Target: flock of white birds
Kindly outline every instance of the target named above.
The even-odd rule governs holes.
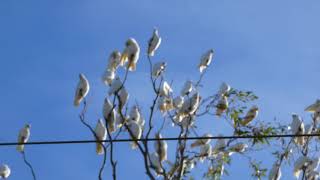
[[[112,133],[125,124],[130,132],[130,137],[134,140],[141,138],[145,121],[138,106],[132,106],[128,116],[124,117],[119,114],[114,105],[108,98],[113,95],[120,98],[120,103],[118,106],[122,109],[129,99],[129,94],[119,76],[115,75],[118,67],[123,67],[128,71],[135,71],[140,53],[140,46],[134,38],[130,38],[126,41],[124,50],[122,52],[116,51],[112,52],[109,58],[107,67],[102,77],[102,81],[109,86],[108,94],[109,96],[105,98],[103,108],[103,119],[98,120],[95,130],[95,138],[100,141],[106,140],[108,132]],[[185,83],[179,95],[173,99],[172,95],[173,91],[168,82],[163,81],[158,92],[159,94],[159,99],[157,103],[158,108],[163,114],[174,109],[176,113],[173,118],[175,123],[184,126],[189,126],[193,123],[194,117],[193,115],[200,105],[201,97],[192,81],[188,80]],[[200,161],[204,161],[207,156],[220,156],[219,151],[227,146],[224,139],[219,139],[213,147],[210,145],[211,139],[200,139],[195,141],[191,144],[191,148],[200,148]],[[318,177],[319,173],[316,170],[320,162],[320,158],[310,158],[302,155],[294,164],[294,174],[297,178],[304,167],[309,177]],[[157,140],[154,145],[156,151],[150,154],[150,162],[157,174],[161,174],[162,170],[160,163],[167,160],[168,144],[163,140]],[[227,84],[223,82],[217,95],[219,98],[216,107],[216,115],[221,116],[228,108],[228,94],[232,88]],[[84,74],[80,74],[74,100],[74,106],[79,106],[89,92],[90,88],[89,82]],[[305,126],[302,120],[297,114],[292,114],[293,119],[290,127],[292,134],[302,134],[311,132],[311,126]],[[149,57],[153,56],[160,45],[161,41],[158,30],[155,29],[152,36],[149,41],[147,53]],[[210,48],[201,58],[198,67],[201,74],[210,64],[213,57],[214,51]],[[243,118],[241,118],[240,124],[245,126],[258,116],[258,107],[254,105],[249,110]],[[28,124],[20,130],[18,138],[18,143],[27,143],[29,139],[31,125]],[[153,65],[152,70],[152,76],[156,78],[162,75],[166,68],[167,62],[158,62]],[[281,172],[280,165],[276,162],[273,166],[269,174],[269,180],[279,180],[281,176]],[[304,110],[312,113],[320,120],[320,99],[313,104],[309,106]],[[230,155],[235,152],[244,152],[249,145],[242,143],[238,143],[229,147],[228,151]],[[7,179],[10,175],[11,171],[8,165],[2,164],[0,167],[0,178]],[[293,140],[297,145],[301,146],[305,143],[306,137],[297,137]],[[104,153],[103,143],[96,143],[96,152],[100,155]],[[17,151],[24,152],[24,144],[17,145]],[[138,148],[135,140],[131,145],[133,149]],[[212,134],[206,133],[202,137],[212,137]],[[161,139],[162,135],[158,132],[155,137]]]

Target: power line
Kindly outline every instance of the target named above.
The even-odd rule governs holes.
[[[218,139],[244,139],[265,138],[276,138],[303,137],[320,137],[320,133],[314,133],[312,134],[293,134],[273,135],[255,135],[235,136],[223,136],[203,137],[191,137],[183,138],[185,137],[158,138],[149,138],[147,139],[143,138],[135,140],[129,139],[118,139],[112,140],[112,142],[127,142],[142,141],[140,142],[148,141],[152,141],[163,140],[167,141],[188,140],[202,140],[213,139],[211,140]],[[25,143],[11,142],[4,142],[0,143],[0,146],[6,146],[27,145],[44,145],[63,144],[78,144],[99,143],[97,142],[103,143],[101,142],[107,143],[111,142],[111,140],[98,141],[96,140],[71,140],[69,141],[34,141]]]

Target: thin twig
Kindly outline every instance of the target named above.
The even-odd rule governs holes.
[[[23,150],[21,153],[23,157],[24,163],[30,168],[33,178],[33,180],[36,180],[36,176],[33,168],[31,164],[31,163],[28,162],[26,158],[25,152]]]

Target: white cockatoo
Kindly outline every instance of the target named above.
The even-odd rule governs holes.
[[[135,71],[136,69],[136,65],[138,61],[140,52],[140,48],[139,45],[135,39],[131,38],[130,38],[126,41],[125,46],[125,48],[122,54],[121,53],[120,65],[124,66],[126,62],[129,71]]]
[[[6,179],[10,176],[11,172],[11,171],[8,165],[4,164],[3,164],[1,165],[0,166],[0,179]]]
[[[115,71],[108,69],[106,69],[106,70],[102,76],[102,82],[106,85],[110,86],[115,77]]]
[[[152,76],[157,77],[158,77],[165,71],[167,64],[166,62],[157,62],[159,63],[155,63],[153,66],[152,72]]]
[[[213,147],[213,151],[215,154],[219,153],[219,152],[224,150],[226,146],[226,144],[225,139],[217,139],[215,146]],[[219,134],[218,137],[222,137],[224,135]]]
[[[165,97],[163,97],[163,96],[159,98],[158,103],[158,107],[161,112],[162,113],[166,113],[166,112],[171,110],[175,108],[174,107],[173,100],[171,98]]]
[[[107,69],[113,72],[115,72],[120,64],[121,53],[118,51],[117,50],[113,51],[110,55],[108,60],[108,64]]]
[[[165,140],[158,140],[161,139],[162,137],[160,133],[156,133],[155,138],[158,139],[157,141],[155,141],[154,145],[155,151],[156,151],[161,162],[165,161],[166,159],[167,161],[167,156],[168,146],[167,142]]]
[[[181,121],[179,124],[184,128],[190,127],[193,126],[195,120],[195,116],[193,115],[188,115],[190,116],[185,116]]]
[[[107,96],[104,101],[103,110],[103,115],[104,119],[108,119],[111,114],[112,108],[113,110],[113,106],[112,104],[108,98]]]
[[[307,180],[319,180],[320,174],[320,172],[316,171],[312,171],[306,174]]]
[[[185,101],[184,102],[180,110],[180,113],[185,114],[194,114],[196,110],[197,110],[200,103],[201,98],[198,92],[196,93],[190,98],[189,98]]]
[[[128,92],[124,86],[119,92],[119,94],[121,105],[120,107],[123,108],[126,104],[127,103],[130,96]]]
[[[226,84],[228,83],[223,82],[220,87],[218,94],[220,96],[225,96],[229,93],[231,89],[230,85]]]
[[[317,158],[312,158],[311,161],[311,163],[307,166],[306,171],[308,175],[310,173],[317,170],[319,166],[320,161],[320,157],[315,157]]]
[[[202,146],[200,146],[200,156],[199,154],[200,158],[199,157],[200,161],[201,162],[202,162],[208,157],[212,154],[212,146],[210,144],[206,144]]]
[[[140,119],[141,114],[140,113],[139,109],[136,105],[132,107],[129,114],[131,122],[132,121],[138,122]]]
[[[213,49],[208,50],[204,55],[202,55],[199,66],[198,65],[200,73],[202,73],[210,64],[212,60],[214,52]]]
[[[181,96],[189,95],[191,93],[193,89],[193,85],[192,81],[188,80],[189,81],[186,81],[181,91]]]
[[[217,116],[221,116],[228,108],[229,105],[228,100],[226,96],[221,96],[219,100],[217,105],[216,106],[216,114]]]
[[[97,141],[105,141],[107,137],[107,131],[102,119],[99,119],[95,129],[95,133],[96,137],[95,137]],[[106,144],[103,142],[97,142],[96,145],[96,153],[99,155],[104,154],[104,151],[103,144]]]
[[[112,109],[111,113],[109,117],[109,118],[106,119],[107,124],[107,128],[110,133],[112,133],[116,131],[117,127],[117,121],[118,123],[117,117],[118,119],[117,111],[114,109]]]
[[[129,131],[130,136],[132,132],[132,134],[131,138],[134,140],[140,139],[142,135],[142,128],[138,123],[138,122],[130,120],[128,123],[128,128],[130,132]],[[132,149],[136,149],[138,147],[137,142],[132,142],[131,145]]]
[[[300,156],[296,161],[294,164],[294,175],[297,179],[300,175],[300,174],[304,167],[308,166],[312,161],[311,159],[305,156]]]
[[[30,124],[26,124],[24,127],[24,128],[21,129],[18,136],[18,143],[27,143],[29,139],[30,135],[30,130],[31,126]],[[22,152],[24,152],[24,144],[21,144],[17,146],[17,151]]]
[[[272,167],[272,168],[269,173],[269,178],[267,179],[272,180],[280,180],[282,174],[280,165],[276,162],[275,162]]]
[[[251,107],[245,116],[245,118],[244,116],[240,123],[244,126],[248,125],[248,124],[258,116],[259,108],[255,105]]]
[[[119,77],[116,77],[112,82],[111,84],[108,92],[109,96],[119,91],[121,87],[122,88],[123,87],[122,82]]]
[[[290,126],[292,134],[298,135],[299,134],[303,134],[305,133],[305,129],[304,124],[302,121],[301,117],[300,116],[296,114],[292,114],[292,119],[291,128]],[[294,140],[295,143],[301,146],[304,145],[305,139],[302,135],[301,137],[295,137]]]
[[[150,154],[150,164],[151,166],[155,171],[157,175],[160,175],[163,171],[161,167],[161,163],[158,155],[156,152],[154,152]]]
[[[204,139],[199,139],[192,143],[191,146],[193,148],[207,144],[209,144],[211,141],[210,137],[211,139],[212,135],[209,133],[204,134],[202,137],[204,137]]]
[[[233,145],[228,148],[228,151],[234,153],[232,152],[243,153],[248,147],[248,145],[244,143],[240,143],[242,142],[238,143],[237,143]]]
[[[76,90],[74,101],[74,106],[79,106],[82,100],[85,98],[89,91],[90,87],[89,82],[85,76],[84,74],[80,74],[79,77],[80,80],[79,80]]]
[[[155,51],[157,50],[161,43],[161,36],[160,38],[159,33],[157,29],[155,27],[153,33],[153,34],[148,43],[148,56],[154,56]]]
[[[305,108],[305,111],[314,113],[316,110],[320,108],[320,99],[317,99],[314,103]]]
[[[173,99],[173,104],[176,109],[180,109],[182,106],[184,102],[184,97],[182,96],[177,96],[177,97]]]
[[[159,95],[162,96],[169,97],[170,93],[174,92],[173,91],[170,86],[166,81],[164,81],[161,86],[160,88]]]

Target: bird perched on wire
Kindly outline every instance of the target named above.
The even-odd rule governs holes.
[[[148,43],[148,56],[154,56],[155,51],[157,50],[161,43],[161,39],[162,40],[160,36],[159,35],[158,29],[156,28],[154,28],[153,34]]]
[[[130,120],[127,125],[128,127],[128,129],[132,139],[135,141],[138,139],[140,139],[142,135],[142,128],[138,123],[138,122]],[[138,146],[137,142],[132,142],[131,144],[131,148],[134,149],[136,149]]]
[[[95,130],[96,137],[95,137],[97,141],[105,141],[107,137],[107,131],[102,119],[99,119],[97,124]],[[103,142],[97,142],[96,145],[96,151],[98,155],[105,154],[103,145],[106,143]]]
[[[3,164],[1,165],[0,166],[0,179],[6,179],[10,176],[11,172],[11,171],[8,165],[4,164]]]
[[[125,46],[125,48],[121,55],[120,64],[122,66],[124,66],[127,62],[127,67],[129,71],[135,71],[136,69],[136,65],[138,61],[140,52],[140,48],[139,45],[135,39],[131,38],[130,38],[126,41]]]
[[[200,60],[200,65],[199,63],[198,67],[201,74],[210,64],[212,60],[214,52],[213,49],[208,50],[203,56],[202,56]]]
[[[156,133],[155,137],[157,140],[156,142],[155,140],[154,147],[155,149],[161,162],[165,161],[166,159],[167,161],[167,153],[168,145],[166,141],[164,140],[160,140],[162,137],[160,133]]]
[[[305,133],[305,129],[304,124],[302,121],[301,117],[300,116],[296,114],[292,114],[292,122],[290,127],[291,129],[292,134],[296,135],[300,134],[304,134]],[[304,145],[305,139],[302,135],[301,137],[296,137],[294,138],[294,142],[299,145],[302,146]]]
[[[85,76],[85,75],[81,73],[79,76],[79,80],[76,90],[74,101],[74,106],[79,106],[81,102],[87,95],[89,91],[90,87],[89,82]]]
[[[31,126],[30,124],[26,124],[20,131],[18,137],[18,143],[27,143],[29,139],[30,135],[30,130]],[[17,151],[22,152],[24,152],[24,146],[25,148],[24,144],[19,144],[17,147]]]

